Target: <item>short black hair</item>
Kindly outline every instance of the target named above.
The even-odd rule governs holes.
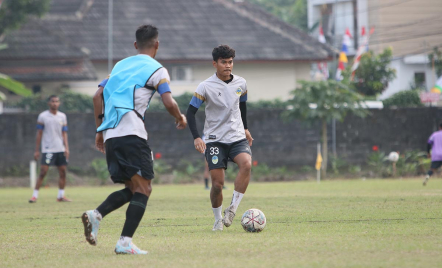
[[[49,102],[54,98],[58,98],[58,96],[56,95],[50,95],[47,99],[48,103]]]
[[[153,46],[154,44],[155,39],[157,39],[158,35],[158,30],[155,26],[151,25],[140,25],[136,31],[136,38],[137,46],[140,48],[149,48]]]
[[[219,46],[214,48],[212,52],[213,61],[217,61],[219,58],[226,59],[231,58],[235,58],[235,50],[227,45],[219,45]]]
[[[442,128],[442,122],[440,122],[439,125],[440,128]]]

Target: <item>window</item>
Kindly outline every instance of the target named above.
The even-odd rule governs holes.
[[[175,66],[166,67],[169,71],[169,73],[171,77],[171,81],[191,81],[192,79],[192,69],[190,66],[182,65],[179,65]]]
[[[414,73],[414,79],[415,87],[418,88],[426,88],[426,77],[424,72],[418,72]]]
[[[41,91],[41,86],[39,85],[34,85],[32,88],[32,90],[34,94],[42,92]]]

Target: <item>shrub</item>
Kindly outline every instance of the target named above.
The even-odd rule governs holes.
[[[414,90],[408,90],[406,91],[402,91],[395,94],[388,98],[383,101],[383,105],[386,107],[390,107],[394,106],[399,107],[418,107],[423,106],[420,99],[418,91]]]

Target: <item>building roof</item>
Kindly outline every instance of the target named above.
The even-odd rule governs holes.
[[[135,54],[133,43],[135,39],[135,29],[142,24],[155,24],[159,29],[160,48],[156,58],[161,61],[204,60],[210,60],[213,47],[222,44],[228,44],[236,50],[236,60],[255,61],[307,61],[328,59],[332,56],[332,51],[325,46],[295,27],[289,25],[247,2],[232,2],[225,0],[127,0],[123,1],[114,1],[113,24],[114,37],[113,56],[116,61]],[[0,59],[5,58],[25,57],[25,54],[50,58],[55,57],[73,57],[80,53],[88,52],[90,60],[106,60],[108,55],[108,0],[52,0],[50,11],[44,18],[39,20],[39,27],[32,21],[8,39],[20,45],[0,52]],[[58,42],[54,42],[54,37]]]
[[[16,80],[23,82],[42,82],[65,81],[70,81],[93,80],[98,79],[92,63],[88,59],[74,60],[61,60],[22,60],[16,61],[4,60],[0,61],[0,73],[4,73],[7,74]]]

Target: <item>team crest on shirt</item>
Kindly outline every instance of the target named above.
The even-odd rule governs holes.
[[[217,164],[218,162],[218,157],[217,156],[213,156],[212,158],[212,162],[213,164]]]
[[[240,87],[236,90],[236,93],[239,97],[242,93],[242,89]]]

